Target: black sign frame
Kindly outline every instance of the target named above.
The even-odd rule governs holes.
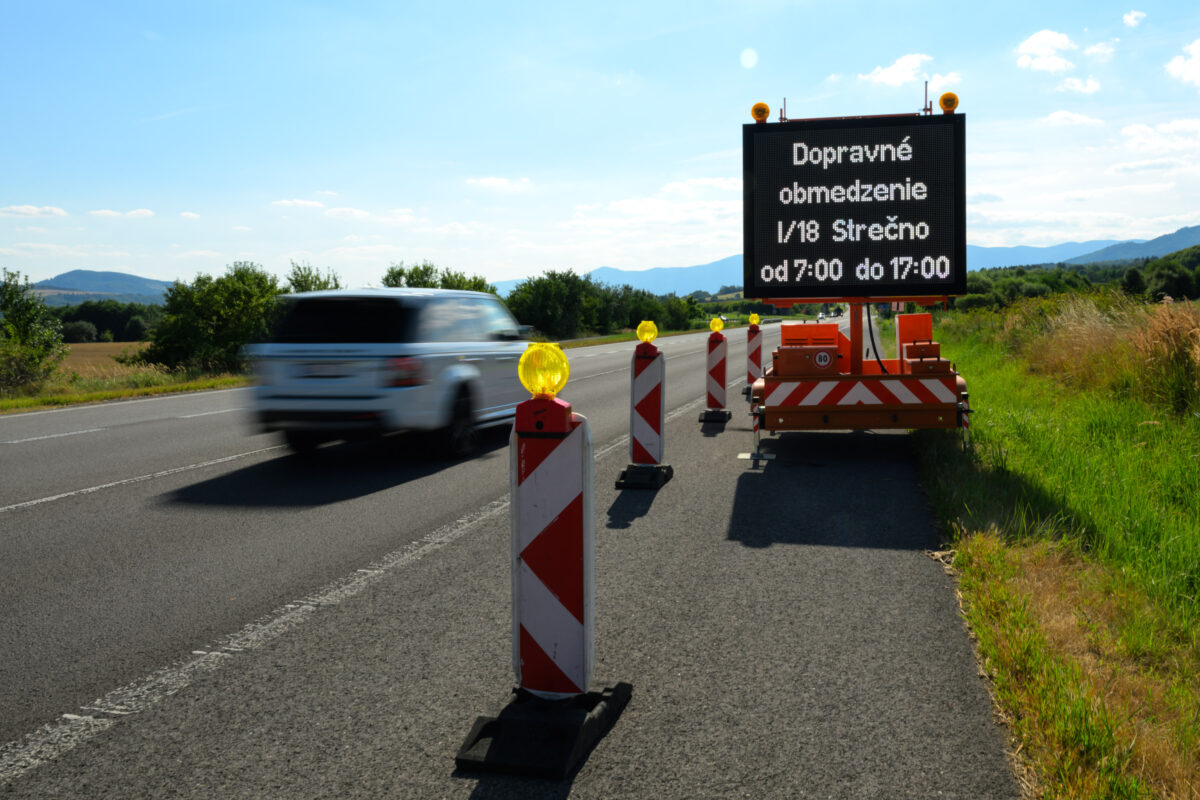
[[[965,115],[957,114],[834,118],[746,124],[743,129],[744,296],[749,299],[874,299],[958,296],[966,293]],[[805,157],[805,184],[837,184],[844,193],[850,177],[870,177],[873,165],[850,164],[850,150],[844,146],[832,164],[826,164],[827,151],[822,148],[820,168],[807,158],[809,154],[796,149],[797,135],[811,135],[827,143],[847,131],[847,145],[863,145],[865,132],[874,129],[881,133],[871,143],[892,145],[892,181],[902,170],[910,173],[906,177],[926,188],[924,200],[914,203],[911,187],[905,200],[880,203],[866,211],[867,204],[844,202],[844,210],[850,222],[854,213],[864,212],[870,225],[841,226],[837,233],[865,237],[883,232],[873,227],[904,215],[883,216],[879,209],[915,209],[930,210],[939,219],[935,252],[929,252],[924,241],[914,240],[910,221],[908,241],[836,243],[828,226],[817,224],[828,240],[818,246],[793,241],[794,225],[785,239],[782,217],[798,215],[795,210],[782,211],[775,194],[785,198],[802,171],[794,169],[788,174],[756,174],[755,157],[761,147],[776,146],[785,134],[793,144],[793,158]],[[810,270],[808,283],[790,276],[777,284],[760,280],[765,266],[785,266],[802,263]],[[812,266],[823,259],[827,276],[835,252],[844,280],[815,280]],[[883,277],[859,281],[854,270],[863,261],[883,269]],[[764,246],[765,230],[779,217],[778,238],[788,244]],[[805,205],[794,207],[826,219],[841,210]],[[912,164],[896,162],[895,147],[903,142],[909,145]],[[922,261],[925,257],[950,260],[948,278],[937,277],[945,261]],[[921,277],[922,265],[934,278],[926,280]],[[939,139],[941,147],[933,148],[930,139]],[[913,172],[918,166],[930,174]],[[926,236],[932,225],[925,221]],[[937,191],[927,190],[932,181]]]

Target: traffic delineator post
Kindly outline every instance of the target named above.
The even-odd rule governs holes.
[[[674,475],[672,467],[663,463],[664,444],[665,390],[665,358],[653,343],[658,331],[653,322],[643,321],[638,328],[640,343],[635,350],[631,368],[630,435],[629,466],[620,473],[615,485],[616,489],[659,489]]]
[[[554,396],[564,385],[569,370],[564,353],[555,345],[535,344],[520,359],[521,380],[535,397],[518,405],[510,443],[510,517],[513,667],[518,684],[497,716],[477,718],[455,758],[458,769],[493,771],[561,779],[571,774],[614,723],[629,699],[633,688],[627,683],[596,691],[591,690],[594,628],[594,574],[593,444],[586,418],[572,412],[570,404]]]
[[[750,324],[747,330],[747,381],[743,391],[744,396],[748,402],[752,402],[752,391],[754,382],[762,377],[762,332],[758,325],[760,319],[758,314],[751,314],[749,320]]]
[[[733,414],[725,409],[726,391],[726,361],[728,345],[725,337],[721,332],[724,322],[719,318],[714,318],[710,323],[711,334],[708,340],[708,352],[706,364],[706,400],[707,408],[699,415],[699,422],[704,423],[716,422],[721,423],[727,422]]]

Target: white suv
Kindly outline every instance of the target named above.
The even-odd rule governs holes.
[[[510,421],[518,403],[530,396],[519,383],[517,368],[527,329],[520,326],[496,296],[477,292],[428,289],[377,289],[369,290],[308,292],[283,297],[283,311],[271,341],[246,348],[255,372],[254,415],[259,431],[282,431],[291,449],[307,454],[328,440],[356,438],[404,430],[439,432],[445,455],[461,457],[475,448],[477,427]]]

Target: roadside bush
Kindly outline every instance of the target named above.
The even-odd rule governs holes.
[[[215,278],[201,273],[191,285],[177,282],[167,291],[163,318],[152,335],[152,344],[138,356],[142,362],[218,372],[239,372],[245,370],[241,350],[248,343],[266,338],[277,312],[277,299],[280,289],[276,278],[259,265],[249,262],[233,262],[222,277]]]
[[[68,349],[63,340],[61,323],[50,311],[42,299],[31,293],[32,285],[18,274],[4,269],[0,278],[0,395],[41,385],[56,369],[66,355]]]

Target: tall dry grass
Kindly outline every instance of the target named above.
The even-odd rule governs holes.
[[[1191,303],[1142,304],[1118,292],[1100,292],[1089,294],[1062,294],[1019,303],[1000,321],[1000,338],[1037,373],[1053,376],[1072,386],[1089,389],[1107,389],[1121,395],[1138,396],[1172,412],[1200,411],[1200,307]]]

